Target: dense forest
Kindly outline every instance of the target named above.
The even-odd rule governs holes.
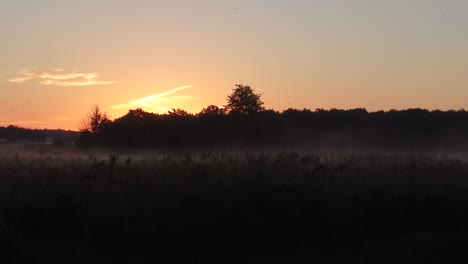
[[[75,142],[79,147],[132,148],[191,148],[196,149],[222,147],[296,148],[343,150],[391,150],[414,151],[463,151],[468,149],[468,113],[464,109],[447,111],[418,109],[396,110],[370,112],[362,108],[346,110],[336,109],[325,110],[321,109],[288,109],[281,112],[265,109],[260,96],[250,86],[238,84],[227,98],[227,105],[221,107],[210,105],[195,115],[181,109],[175,109],[164,114],[157,114],[138,109],[131,110],[122,117],[112,120],[96,105],[82,121],[80,132],[57,130],[29,130],[12,126],[0,128],[0,141],[16,143],[26,140],[30,142],[42,142],[51,137],[56,144]]]
[[[430,150],[465,150],[468,146],[468,112],[463,110],[455,111],[430,111],[422,109],[416,109],[369,112],[364,109],[341,110],[337,109],[326,110],[320,109],[313,111],[306,109],[302,110],[290,109],[280,112],[268,110],[249,115],[239,115],[216,112],[220,109],[212,107],[215,112],[203,112],[193,115],[179,109],[166,114],[155,114],[146,112],[141,109],[131,110],[125,115],[110,122],[100,131],[95,133],[83,132],[79,140],[80,146],[97,146],[129,148],[134,147],[206,147],[239,145],[246,146],[285,147],[328,147],[342,149],[359,147],[366,148],[393,148],[405,150],[417,149]]]
[[[153,114],[140,109],[131,110],[125,115],[112,121],[96,105],[84,120],[78,144],[83,147],[95,146],[121,148],[179,148],[246,147],[329,149],[372,150],[432,151],[449,150],[462,151],[468,148],[468,114],[465,110],[449,111],[414,109],[370,112],[362,108],[348,110],[332,109],[328,110],[320,109],[313,111],[309,109],[288,109],[281,112],[265,109],[260,96],[250,86],[238,84],[227,98],[228,103],[223,108],[214,105],[210,105],[197,114],[191,114],[181,109],[174,109],[165,114]]]

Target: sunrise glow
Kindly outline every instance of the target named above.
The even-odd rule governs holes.
[[[111,107],[113,109],[124,109],[128,110],[132,109],[141,108],[144,110],[151,112],[161,112],[166,113],[172,108],[168,108],[171,104],[188,102],[196,99],[195,97],[187,95],[183,96],[167,96],[192,87],[192,85],[188,85],[170,90],[165,92],[148,96],[129,102],[125,104],[116,105]]]
[[[417,107],[442,110],[467,108],[468,80],[465,70],[468,66],[468,35],[459,33],[466,31],[468,2],[456,1],[385,1],[363,0],[352,1],[306,0],[282,1],[259,0],[221,1],[117,1],[109,0],[61,1],[5,0],[0,3],[0,31],[2,35],[0,70],[0,127],[11,124],[34,128],[62,128],[76,130],[80,120],[93,105],[97,104],[113,118],[120,117],[133,108],[142,108],[149,112],[164,113],[173,108],[181,108],[195,114],[208,105],[224,106],[227,95],[237,83],[249,84],[262,94],[266,108],[280,111],[289,108],[340,108],[345,109],[361,107],[371,110],[403,109]],[[194,85],[173,89],[188,84]]]

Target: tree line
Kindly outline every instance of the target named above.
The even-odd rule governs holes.
[[[68,145],[74,143],[79,137],[81,134],[75,131],[70,131],[59,129],[54,130],[52,129],[30,129],[18,127],[19,126],[10,125],[5,127],[0,127],[0,144],[25,143],[44,143],[48,139],[52,140],[49,143],[56,145]]]
[[[240,146],[265,147],[307,147],[352,149],[357,147],[377,149],[426,150],[454,149],[459,150],[468,149],[468,114],[465,110],[451,111],[416,109],[369,112],[362,108],[348,110],[334,109],[327,110],[321,109],[288,109],[280,112],[266,109],[260,95],[247,85],[238,84],[227,97],[227,104],[223,107],[211,105],[203,109],[200,113],[192,114],[182,109],[174,109],[164,114],[149,113],[139,108],[132,110],[122,117],[112,120],[96,105],[83,121],[78,145],[83,147],[144,148],[202,148]]]

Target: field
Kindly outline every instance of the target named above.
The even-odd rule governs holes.
[[[5,246],[0,253],[12,263],[35,263],[45,259],[50,263],[100,263],[104,262],[143,263],[147,259],[181,263],[204,262],[259,263],[290,263],[305,258],[322,263],[378,262],[408,260],[443,261],[468,257],[468,253],[464,253],[468,240],[468,158],[462,155],[434,153],[361,152],[251,151],[142,152],[123,153],[101,151],[89,152],[63,149],[22,149],[3,147],[0,156],[0,239]]]

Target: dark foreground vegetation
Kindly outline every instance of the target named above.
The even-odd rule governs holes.
[[[136,109],[112,121],[96,105],[83,120],[81,132],[27,130],[15,127],[0,128],[0,207],[0,243],[6,246],[0,248],[0,257],[11,263],[151,263],[155,261],[182,262],[245,263],[247,259],[253,262],[293,263],[306,261],[322,263],[362,263],[420,261],[437,263],[468,259],[468,165],[468,112],[463,110],[442,112],[417,109],[369,113],[365,109],[343,110],[287,110],[280,112],[265,109],[259,95],[248,86],[236,85],[225,107],[209,106],[196,115],[177,108],[162,116]],[[27,144],[44,142],[48,144]]]
[[[439,263],[468,256],[465,252],[468,239],[468,161],[466,157],[435,154],[375,153],[351,153],[245,152],[173,153],[169,154],[143,153],[111,155],[100,153],[26,152],[4,151],[0,159],[0,238],[3,245],[0,255],[12,262],[47,263],[101,263],[106,262],[139,263],[144,260],[171,260],[188,261],[200,259],[231,263],[249,259],[288,263],[305,258],[323,263],[336,263],[414,260]]]

